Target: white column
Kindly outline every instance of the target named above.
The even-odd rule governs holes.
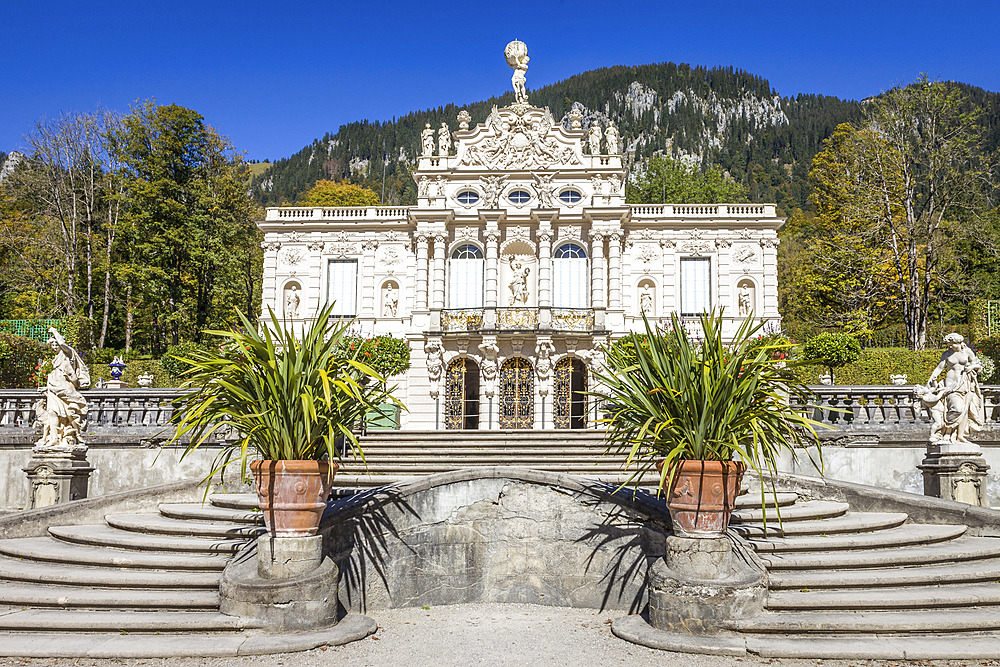
[[[417,265],[416,288],[416,298],[415,309],[420,310],[426,310],[428,306],[428,238],[426,234],[418,234],[416,238],[417,240]]]
[[[434,237],[433,254],[433,303],[432,308],[436,309],[440,309],[444,308],[445,273],[445,256],[447,252],[447,238],[443,235],[439,234]]]
[[[591,255],[592,259],[591,296],[591,307],[597,309],[601,309],[606,307],[604,295],[604,235],[600,233],[591,233]]]
[[[498,252],[499,230],[486,230],[486,237],[485,283],[485,306],[488,308],[496,308],[498,296]]]
[[[540,231],[537,236],[539,242],[538,246],[539,262],[538,287],[538,307],[547,307],[551,306],[551,247],[552,233],[549,231]]]
[[[361,290],[361,315],[366,316],[376,316],[375,291],[375,252],[379,242],[375,240],[367,240],[362,243],[363,257],[362,255]]]
[[[621,309],[621,248],[622,236],[620,232],[615,232],[610,235],[609,250],[608,287],[608,309]]]

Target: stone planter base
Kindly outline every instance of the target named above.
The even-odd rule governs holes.
[[[976,452],[964,453],[945,453],[930,451],[918,467],[923,472],[924,488],[924,495],[966,503],[976,506],[989,507],[986,490],[987,472],[990,467],[983,458],[982,454]]]

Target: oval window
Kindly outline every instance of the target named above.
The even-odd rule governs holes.
[[[559,197],[561,201],[567,204],[575,204],[581,201],[582,197],[581,193],[577,190],[569,189],[560,193]]]
[[[523,204],[527,203],[531,199],[530,195],[527,191],[523,190],[515,190],[508,193],[508,198],[512,203],[517,204]]]
[[[465,206],[469,206],[478,202],[480,198],[478,194],[471,190],[466,190],[458,193],[457,199],[459,203]]]

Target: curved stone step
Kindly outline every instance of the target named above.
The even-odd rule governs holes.
[[[140,568],[221,571],[230,560],[230,554],[208,554],[144,551],[127,551],[67,542],[50,537],[0,539],[0,553],[11,557],[43,561],[112,568]]]
[[[212,522],[223,522],[256,525],[262,523],[262,515],[259,511],[221,507],[196,503],[171,503],[159,505],[158,510],[164,516],[177,519]]]
[[[55,609],[48,608],[19,611],[0,616],[0,631],[15,632],[50,632],[54,631],[71,632],[168,633],[239,631],[250,627],[239,618],[209,611],[145,611],[131,610],[123,611]]]
[[[760,489],[748,489],[746,492],[738,496],[734,504],[737,511],[760,510],[761,506],[761,498]],[[776,506],[781,507],[786,507],[796,504],[798,497],[797,493],[784,492],[772,493],[766,489],[764,497],[764,503],[766,507],[771,508]]]
[[[247,540],[233,540],[218,538],[208,538],[155,535],[118,530],[104,525],[83,525],[79,526],[52,526],[48,530],[54,537],[69,542],[133,550],[196,552],[234,554]]]
[[[810,634],[890,634],[1000,631],[1000,608],[989,607],[980,609],[943,609],[898,611],[872,611],[843,613],[807,612],[768,613],[755,618],[726,622],[726,626],[735,631],[755,633],[776,633],[786,635],[795,633]]]
[[[209,495],[208,500],[211,505],[216,507],[248,511],[258,510],[258,498],[256,493],[217,493]]]
[[[939,525],[908,524],[894,528],[868,533],[850,533],[846,534],[797,536],[780,538],[776,537],[768,538],[752,537],[747,540],[758,553],[818,551],[861,549],[877,549],[938,542],[953,539],[965,533],[966,527],[962,525]]]
[[[747,636],[746,641],[747,652],[765,658],[791,658],[814,659],[818,656],[828,659],[861,660],[977,660],[1000,658],[1000,632],[980,635],[963,635],[958,637],[918,636],[886,637],[856,637],[848,640],[841,636],[824,637],[820,636],[793,636],[783,637],[771,635]]]
[[[771,590],[793,589],[844,588],[869,588],[935,585],[976,582],[989,582],[1000,583],[1000,559],[955,562],[932,565],[902,567],[886,561],[886,567],[848,570],[793,571],[789,572],[769,571],[768,586]]]
[[[1000,605],[1000,585],[992,584],[958,584],[954,585],[879,589],[877,594],[864,590],[826,590],[802,592],[780,591],[768,593],[766,608],[773,611],[780,610],[876,610],[984,606]]]
[[[798,502],[793,505],[780,509],[780,519],[782,523],[787,522],[827,519],[844,515],[850,508],[848,503],[813,500],[804,502]],[[732,516],[732,524],[743,524],[761,522],[765,516],[759,505],[753,509],[737,509]],[[770,508],[767,512],[768,528],[770,529],[772,525],[777,526],[779,522],[779,512]]]
[[[0,579],[14,581],[71,586],[84,586],[134,588],[194,588],[218,590],[220,577],[219,572],[146,570],[140,569],[121,569],[105,567],[89,567],[0,557]]]
[[[170,608],[181,609],[202,608],[219,609],[219,591],[119,589],[87,588],[0,583],[0,604],[35,607],[121,608],[125,609],[142,608]]]
[[[902,525],[909,517],[904,513],[849,512],[842,515],[826,519],[790,521],[779,524],[776,520],[767,522],[766,536],[801,536],[866,533],[894,528]],[[733,530],[746,538],[761,537],[765,535],[765,529],[763,523],[742,523],[731,526]]]
[[[213,537],[238,539],[255,537],[265,529],[261,526],[201,522],[177,519],[155,514],[130,514],[126,515],[108,515],[104,518],[110,526],[125,531],[148,534],[171,535],[198,537]]]
[[[900,567],[930,564],[974,561],[1000,557],[1000,539],[962,536],[954,539],[919,545],[894,548],[834,552],[830,553],[816,552],[760,553],[759,556],[771,574],[788,571],[819,569],[835,570],[839,569],[878,568],[896,566]],[[911,528],[924,527],[917,524],[909,524]]]

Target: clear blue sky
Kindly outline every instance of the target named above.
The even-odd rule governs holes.
[[[734,66],[766,78],[780,94],[819,93],[859,100],[922,73],[1000,91],[1000,14],[996,0],[845,0],[838,2],[716,0],[712,1],[592,2],[588,0],[521,2],[358,2],[137,0],[100,2],[5,0],[0,5],[3,65],[0,69],[0,150],[18,149],[38,119],[102,106],[126,112],[133,101],[149,98],[194,108],[252,159],[283,158],[341,124],[361,119],[384,120],[418,109],[478,101],[510,89],[510,71],[501,55],[505,44],[516,37],[529,45],[529,90],[593,68],[670,61],[709,66]]]

